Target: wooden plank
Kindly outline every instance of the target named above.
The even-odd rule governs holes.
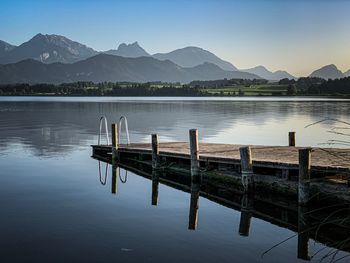
[[[298,169],[299,165],[298,154],[300,147],[278,146],[263,146],[251,145],[253,166],[267,167],[272,168]],[[320,148],[312,148],[312,157],[311,169],[330,172],[350,172],[350,149]],[[219,144],[199,143],[199,159],[205,161],[209,161],[221,163],[231,163],[240,164],[240,156],[239,149],[242,145]],[[190,148],[188,142],[168,142],[166,143],[159,143],[158,147],[160,156],[165,156],[177,158],[190,159]],[[148,154],[152,154],[152,145],[149,143],[139,143],[128,145],[119,145],[118,152],[123,152]],[[95,151],[111,152],[111,146],[105,145],[92,145]]]

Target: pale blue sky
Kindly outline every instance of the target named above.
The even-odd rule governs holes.
[[[60,34],[89,46],[97,50],[104,50],[115,48],[122,42],[128,43],[138,41],[149,53],[164,52],[186,46],[200,46],[213,52],[222,58],[229,61],[239,68],[247,68],[262,64],[272,70],[284,69],[297,76],[309,74],[313,70],[326,64],[334,63],[343,71],[350,69],[350,1],[342,0],[304,0],[262,0],[258,1],[192,0],[163,1],[157,0],[146,1],[136,0],[102,0],[96,1],[84,0],[0,0],[0,39],[18,45],[40,32],[50,34]]]

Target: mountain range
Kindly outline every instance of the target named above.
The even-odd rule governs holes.
[[[47,77],[52,82],[57,82],[56,79],[66,82],[71,79],[81,80],[69,74],[70,70],[82,65],[86,67],[81,69],[80,77],[86,79],[87,74],[92,75],[97,79],[95,72],[86,72],[86,68],[90,68],[85,63],[94,63],[97,61],[102,65],[106,65],[112,61],[105,56],[98,56],[104,54],[127,58],[141,58],[146,57],[153,59],[149,61],[148,68],[143,68],[143,73],[140,72],[141,68],[137,66],[131,61],[118,58],[118,65],[122,69],[131,71],[127,74],[117,71],[116,67],[109,71],[115,71],[117,77],[108,76],[108,80],[115,79],[121,80],[138,81],[143,79],[152,80],[173,80],[177,82],[185,80],[202,80],[215,79],[219,79],[223,76],[234,76],[237,78],[263,78],[269,80],[277,81],[284,78],[296,78],[287,72],[279,70],[274,72],[270,71],[263,66],[257,66],[253,68],[240,70],[229,62],[225,61],[208,51],[198,47],[188,47],[182,48],[166,53],[158,53],[151,55],[136,42],[129,44],[121,43],[118,48],[102,52],[97,51],[87,46],[59,35],[49,35],[37,34],[30,40],[18,46],[12,45],[0,40],[0,64],[7,64],[1,67],[2,73],[4,75],[4,69],[8,70],[7,75],[8,79],[12,79],[15,75],[18,79],[25,79],[23,66],[27,66],[31,65],[40,71],[39,68],[49,70],[55,67],[62,68],[68,74],[66,80],[62,79],[62,76],[56,78],[52,77]],[[335,65],[328,65],[310,74],[310,76],[315,76],[327,79],[330,78],[338,78],[350,75],[350,70],[344,73],[338,70]],[[147,76],[147,72],[156,69],[165,74],[168,69],[160,70],[158,65],[171,65],[177,68],[170,77],[169,73],[166,77],[159,76],[159,79],[155,79],[156,74],[153,73]],[[39,65],[28,59],[36,60],[45,64],[59,63],[70,64],[74,64],[74,66],[65,65],[61,64],[53,66]],[[28,69],[28,71],[34,74],[33,69]],[[104,64],[101,58],[108,60]],[[84,64],[77,63],[87,60]],[[131,63],[129,66],[122,63]],[[106,77],[108,69],[105,68]],[[39,79],[35,77],[30,80]],[[142,60],[135,60],[141,63]],[[4,79],[0,79],[3,84]],[[162,64],[159,62],[167,62]],[[134,80],[131,76],[135,76]],[[22,63],[23,60],[28,60]]]
[[[135,82],[149,82],[154,81],[187,83],[196,80],[230,79],[235,78],[254,79],[258,79],[258,76],[250,73],[235,71],[226,71],[214,64],[210,63],[206,63],[192,67],[181,67],[169,60],[160,61],[152,57],[143,57],[131,58],[105,54],[99,54],[88,59],[69,64],[59,63],[46,64],[36,60],[31,59],[23,60],[17,63],[0,65],[0,84],[29,83],[52,83],[56,84],[66,82],[86,81],[101,82],[105,81],[118,82],[122,81]]]
[[[285,71],[280,70],[273,72],[268,70],[263,66],[256,66],[256,67],[248,69],[242,69],[241,71],[250,73],[255,74],[265,79],[270,80],[280,80],[286,78],[290,79],[294,79],[297,77],[292,76],[292,75]]]

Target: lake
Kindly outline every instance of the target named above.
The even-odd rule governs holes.
[[[297,256],[297,239],[295,230],[252,216],[249,236],[238,235],[241,212],[203,197],[199,197],[198,225],[196,230],[188,230],[190,194],[165,184],[159,184],[158,206],[152,206],[152,181],[130,171],[124,179],[126,171],[121,169],[121,176],[116,195],[111,193],[111,167],[107,166],[108,176],[99,177],[99,162],[91,157],[91,144],[97,144],[99,119],[104,114],[110,123],[118,121],[120,116],[126,116],[128,120],[131,142],[150,142],[150,134],[158,133],[161,141],[188,141],[188,129],[199,128],[199,141],[220,143],[274,145],[288,145],[288,131],[297,131],[297,146],[348,147],[343,135],[334,133],[334,127],[345,127],[350,115],[350,100],[315,98],[164,98],[62,97],[0,97],[0,195],[1,209],[0,230],[1,234],[0,249],[1,262],[226,262],[303,262]],[[319,241],[309,240],[309,255],[316,254],[312,260],[317,262],[332,249]],[[348,262],[347,252],[339,251],[334,259],[344,258],[340,262]],[[105,172],[106,164],[101,162],[101,171]],[[329,119],[327,121],[305,127],[316,122]]]

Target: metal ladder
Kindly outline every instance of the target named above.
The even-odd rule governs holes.
[[[106,141],[108,146],[110,144],[109,141],[108,127],[107,118],[104,116],[103,115],[100,119],[99,127],[98,144],[99,145],[101,145],[101,140],[102,130],[102,126],[104,120],[105,127]]]
[[[119,144],[121,140],[121,136],[122,126],[123,121],[124,119],[124,124],[127,140],[127,145],[131,144],[130,143],[129,131],[128,126],[127,118],[125,116],[121,116],[119,120],[118,129],[119,129],[118,132],[118,140]]]
[[[130,143],[130,139],[128,126],[128,122],[126,116],[121,116],[119,120],[118,127],[118,141],[120,144],[121,138],[122,126],[124,122],[124,124],[127,142],[127,145],[131,144]],[[110,145],[108,129],[108,124],[107,119],[104,115],[100,117],[99,128],[98,141],[98,145],[101,145],[102,127],[104,122],[106,138],[107,145]]]

